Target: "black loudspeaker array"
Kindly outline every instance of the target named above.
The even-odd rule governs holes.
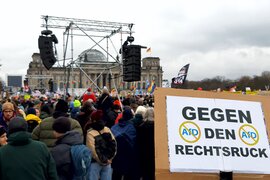
[[[44,66],[48,70],[55,64],[56,60],[53,50],[53,41],[52,37],[48,36],[39,36],[38,43],[39,48],[40,52],[40,56]]]
[[[123,48],[123,81],[127,82],[140,81],[141,77],[141,46],[139,45],[128,45],[124,47]]]

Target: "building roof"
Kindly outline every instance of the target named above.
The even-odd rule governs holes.
[[[84,51],[79,55],[79,58],[82,63],[83,62],[105,62],[107,61],[106,57],[103,53],[98,50],[94,49],[88,49]]]

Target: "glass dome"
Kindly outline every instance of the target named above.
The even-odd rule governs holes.
[[[101,52],[99,50],[93,49],[88,49],[84,51],[79,55],[79,58],[82,63],[83,62],[106,62],[107,60],[106,61],[106,56]]]

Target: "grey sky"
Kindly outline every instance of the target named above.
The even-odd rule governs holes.
[[[23,1],[17,0],[1,2],[0,11],[0,20],[1,24],[0,37],[0,62],[2,66],[0,70],[0,76],[5,79],[6,74],[16,74],[25,75],[28,65],[31,60],[31,55],[35,52],[39,52],[37,41],[42,29],[40,26],[42,22],[40,15],[46,15],[64,17],[117,22],[134,23],[135,39],[134,44],[138,44],[152,48],[152,54],[147,54],[144,49],[141,57],[151,56],[160,57],[162,66],[164,71],[164,78],[171,80],[171,78],[177,75],[180,68],[190,62],[190,67],[187,80],[201,80],[205,78],[211,78],[215,76],[225,76],[226,78],[235,79],[245,75],[260,75],[263,71],[270,70],[270,11],[270,1],[266,0],[196,0],[183,0],[157,1],[152,0],[146,1],[141,0],[128,2],[124,0],[106,1],[107,0],[91,1],[84,0],[72,1],[68,0],[62,1],[56,1],[50,0],[46,1],[34,0]],[[89,47],[87,40],[77,39],[78,43],[74,44],[75,56]],[[57,36],[60,42],[57,46],[60,58],[62,58],[62,37],[63,31],[51,29]],[[119,48],[120,44],[120,40],[116,38],[114,44]]]

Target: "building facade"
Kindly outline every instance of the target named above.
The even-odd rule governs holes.
[[[48,70],[44,67],[39,53],[34,53],[32,56],[32,60],[29,64],[26,77],[28,80],[28,84],[31,89],[49,89],[49,82],[51,78],[53,82],[54,91],[58,90],[62,91],[66,88],[86,88],[90,87],[94,90],[100,90],[105,86],[109,88],[109,89],[116,88],[119,90],[126,90],[134,88],[145,90],[148,82],[154,81],[157,87],[162,87],[162,79],[163,71],[160,65],[160,59],[157,57],[147,57],[142,59],[141,76],[141,81],[135,82],[123,82],[121,65],[116,62],[108,62],[104,54],[97,50],[91,49],[92,50],[87,50],[81,53],[77,61],[68,66],[68,68],[63,68],[63,64],[58,64],[61,62],[56,62],[55,66],[60,66],[58,67],[53,67]]]

